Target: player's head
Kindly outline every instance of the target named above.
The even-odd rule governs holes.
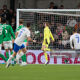
[[[50,23],[46,22],[44,24],[45,28],[47,25],[49,28],[49,24]]]
[[[27,28],[30,28],[30,23],[27,23]]]
[[[5,18],[1,18],[3,19],[1,20],[4,25],[6,23],[6,19]]]
[[[23,19],[20,19],[19,21],[19,25],[23,24]]]

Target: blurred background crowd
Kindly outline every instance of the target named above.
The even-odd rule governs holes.
[[[46,19],[46,22],[49,22],[49,26],[52,32],[55,39],[54,45],[53,43],[50,44],[51,48],[60,49],[70,49],[69,39],[71,34],[72,36],[72,29],[74,28],[76,29],[80,27],[80,17],[65,16],[58,16],[46,14],[46,15],[39,13],[37,14],[36,15],[36,21],[34,25],[36,24],[37,28],[36,27],[36,31],[38,31],[38,34],[37,35],[33,35],[32,33],[32,37],[34,37],[37,41],[38,42],[34,44],[30,43],[30,45],[34,47],[35,46],[40,46],[36,48],[39,49],[41,48],[41,44],[43,39],[43,35],[44,25],[43,25]],[[7,5],[3,5],[2,9],[0,9],[0,16],[6,18],[7,22],[8,25],[9,23],[12,27],[15,33],[16,27],[16,10],[10,9],[7,8]],[[63,4],[59,5],[61,6],[56,5],[53,1],[49,3],[49,7],[45,8],[48,9],[65,9],[65,5]],[[80,8],[80,2],[77,6],[77,10],[78,9]],[[32,26],[33,28],[33,25]]]

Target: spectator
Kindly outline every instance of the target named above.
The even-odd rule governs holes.
[[[67,21],[67,26],[71,27],[75,27],[75,26],[77,23],[76,19],[75,19],[72,17],[70,17]]]
[[[61,16],[63,15],[59,16],[59,21],[58,19],[59,23],[61,23],[62,25],[66,25],[67,21],[67,16]]]
[[[54,4],[55,3],[51,2],[50,3],[49,9],[54,9]]]
[[[54,2],[50,2],[49,9],[57,9],[58,7],[54,5]]]
[[[57,48],[60,49],[64,49],[64,44],[63,46],[61,39],[60,41],[59,39]]]
[[[63,44],[65,49],[67,49],[67,45],[69,44],[69,37],[70,37],[67,31],[65,29],[62,33],[62,44]]]
[[[58,46],[59,40],[62,40],[62,38],[63,26],[62,28],[60,23],[57,23],[56,26],[57,27],[55,33],[54,32],[55,43],[54,44],[56,49]]]
[[[15,13],[14,11],[13,16],[15,19],[16,22],[16,11]]]
[[[13,17],[11,21],[11,25],[13,29],[14,33],[15,32],[16,26],[15,18]]]
[[[9,23],[10,25],[13,17],[14,17],[14,13],[12,9],[10,9],[9,12]]]
[[[77,7],[78,7],[79,10],[80,8],[80,2]]]
[[[60,9],[64,9],[64,5],[60,5]]]
[[[61,40],[62,40],[62,38],[63,26],[62,28],[60,23],[58,23],[57,26],[56,32],[58,36],[58,39]]]
[[[9,21],[9,10],[7,9],[7,5],[3,5],[3,17],[6,18],[7,21]]]
[[[3,11],[4,10],[0,9],[0,16],[3,17]]]

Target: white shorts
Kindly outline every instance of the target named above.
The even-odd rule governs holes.
[[[4,49],[12,49],[13,47],[12,41],[4,41],[3,44],[4,45]]]

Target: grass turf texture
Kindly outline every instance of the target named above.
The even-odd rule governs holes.
[[[0,80],[80,80],[80,65],[46,65],[48,66],[42,65],[34,65],[20,66],[19,65],[11,66],[7,69],[6,69],[4,64],[0,64]]]

